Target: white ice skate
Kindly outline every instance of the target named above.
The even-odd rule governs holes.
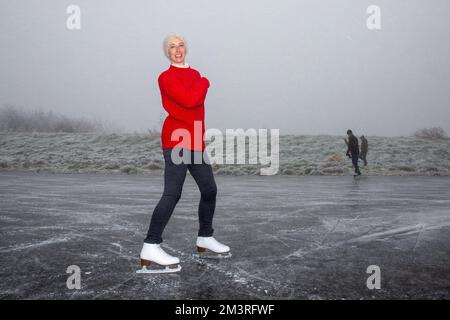
[[[219,242],[213,237],[197,237],[196,246],[197,244],[197,254],[195,254],[196,257],[205,258],[216,259],[227,258],[231,257],[230,247],[223,244]]]
[[[160,247],[160,244],[152,244],[144,243],[140,256],[142,269],[136,271],[136,273],[150,273],[154,274],[167,273],[173,273],[181,271],[181,266],[179,264],[180,260],[179,259],[168,254]],[[155,265],[155,269],[149,269],[151,264]]]

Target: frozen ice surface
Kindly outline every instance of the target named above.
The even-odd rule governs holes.
[[[191,177],[187,177],[182,197],[165,231],[163,245],[167,252],[180,258],[182,269],[180,273],[161,275],[136,274],[139,264],[139,254],[152,212],[162,192],[162,176],[87,174],[56,174],[8,171],[0,173],[0,298],[5,299],[271,299],[450,299],[450,177],[367,177],[357,180],[350,176],[217,176],[218,198],[214,227],[216,238],[232,248],[233,258],[214,261],[201,260],[194,256],[197,227],[198,190]],[[81,290],[68,290],[65,284],[69,276],[65,271],[70,264],[81,267]],[[371,264],[381,268],[381,289],[368,290],[366,283],[369,276],[366,271]]]

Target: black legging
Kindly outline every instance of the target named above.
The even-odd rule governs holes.
[[[172,161],[171,156],[172,149],[164,149],[163,152],[165,162],[164,179],[164,192],[153,213],[147,235],[144,242],[149,243],[162,243],[162,234],[172,214],[177,203],[180,198],[187,171],[188,169],[196,182],[201,192],[201,197],[198,210],[199,220],[199,227],[198,236],[207,237],[212,236],[214,230],[212,226],[213,217],[215,209],[217,189],[212,170],[211,165],[205,162],[203,158],[203,151],[197,151],[193,152],[181,149],[180,155],[187,151],[188,156],[190,153],[191,162],[176,164]],[[201,158],[201,163],[194,162],[194,157]]]

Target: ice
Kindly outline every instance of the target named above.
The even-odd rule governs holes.
[[[140,266],[139,255],[152,212],[163,191],[163,177],[156,175],[64,174],[4,171],[0,173],[0,270],[0,299],[315,299],[449,299],[450,245],[450,177],[409,176],[371,177],[355,181],[352,176],[216,176],[218,194],[214,224],[215,238],[231,247],[232,258],[206,261],[195,256],[197,229],[197,207],[200,194],[191,176],[187,177],[182,196],[165,231],[163,246],[168,253],[180,258],[182,271],[166,275],[136,274]],[[367,268],[375,264],[381,269],[381,289],[373,291],[366,288]],[[69,276],[66,272],[69,265],[78,265],[81,270],[81,290],[68,290],[65,284]]]

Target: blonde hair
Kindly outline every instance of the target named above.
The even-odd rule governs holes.
[[[172,41],[175,39],[177,39],[181,41],[183,41],[186,51],[187,54],[187,43],[185,39],[182,35],[176,33],[172,33],[168,35],[167,35],[164,40],[163,43],[163,49],[165,56],[169,59],[170,59],[168,51],[171,40]]]

